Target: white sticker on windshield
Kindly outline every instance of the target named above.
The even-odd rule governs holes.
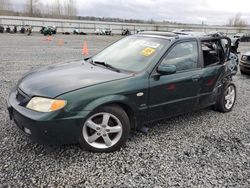
[[[159,47],[160,45],[159,43],[144,41],[142,41],[141,44],[142,45],[152,48],[156,48],[155,49]]]

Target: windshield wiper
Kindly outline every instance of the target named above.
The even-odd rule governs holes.
[[[92,59],[92,63],[95,64],[97,64],[102,65],[114,71],[119,72],[121,71],[117,68],[111,65],[104,62],[97,61],[93,61]]]

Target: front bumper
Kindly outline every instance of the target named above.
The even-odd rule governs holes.
[[[242,71],[250,74],[250,61],[249,63],[243,62],[245,61],[240,61],[240,65],[239,63],[240,69]]]
[[[74,143],[78,142],[81,135],[82,126],[85,119],[89,112],[81,112],[81,116],[79,113],[70,113],[63,110],[51,113],[46,113],[36,112],[26,108],[20,105],[19,104],[16,98],[16,91],[12,90],[7,101],[7,106],[10,118],[10,119],[14,121],[16,125],[22,133],[36,143],[41,144],[50,145],[48,144],[58,145]]]

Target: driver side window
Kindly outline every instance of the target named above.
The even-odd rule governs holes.
[[[196,40],[191,42],[186,42],[180,43],[174,46],[161,63],[162,64],[171,64],[176,66],[176,70],[179,71],[183,71],[197,68],[198,62],[198,48]]]

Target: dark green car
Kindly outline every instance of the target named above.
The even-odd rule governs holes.
[[[145,122],[169,117],[210,106],[213,106],[221,112],[227,112],[232,109],[236,98],[236,89],[231,77],[235,74],[236,59],[230,51],[230,38],[210,37],[198,37],[180,36],[169,33],[146,32],[127,37],[115,43],[98,54],[86,60],[82,61],[49,66],[29,72],[20,79],[16,87],[11,91],[7,101],[10,118],[13,119],[22,132],[35,142],[43,144],[63,144],[80,142],[86,149],[97,152],[108,152],[117,150],[125,143],[131,130],[140,130]]]
[[[50,27],[45,27],[43,26],[40,31],[41,34],[44,34],[44,36],[50,35],[51,37],[52,34],[56,34],[57,32],[57,30],[55,26],[52,27],[48,26]]]

